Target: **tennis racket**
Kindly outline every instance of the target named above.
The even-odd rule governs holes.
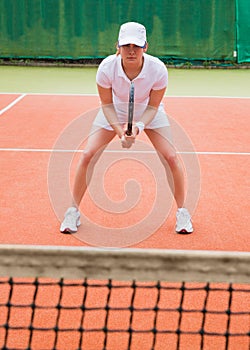
[[[131,136],[132,134],[133,115],[134,113],[134,84],[135,83],[131,82],[129,93],[129,98],[128,115],[128,121],[126,135]]]

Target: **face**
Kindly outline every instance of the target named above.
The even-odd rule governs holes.
[[[129,45],[124,45],[119,47],[119,52],[122,58],[123,64],[136,65],[138,65],[142,63],[142,61],[143,53],[146,52],[147,48],[147,43],[144,49],[136,45],[132,44],[127,44]]]

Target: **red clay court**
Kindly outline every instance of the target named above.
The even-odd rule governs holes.
[[[138,244],[138,247],[177,249],[199,249],[249,251],[248,227],[249,227],[248,203],[249,179],[248,173],[249,165],[249,137],[248,126],[250,103],[248,98],[193,98],[167,97],[165,101],[168,113],[185,132],[190,139],[198,159],[200,170],[200,193],[193,216],[195,233],[187,237],[176,235],[174,231],[174,216],[170,215],[164,224],[146,240]],[[50,156],[57,139],[72,121],[80,115],[99,107],[98,96],[29,94],[21,96],[17,94],[0,94],[1,130],[1,187],[2,227],[6,227],[0,238],[2,243],[17,244],[81,245],[85,244],[70,236],[64,236],[59,233],[59,222],[53,210],[48,193],[47,182],[48,167]],[[85,202],[86,209],[92,210],[97,214],[99,209]],[[145,185],[147,202],[154,195]],[[116,184],[112,182],[113,196],[118,195],[121,188],[115,189]],[[115,217],[110,216],[108,225],[115,225]],[[125,164],[120,173],[128,175]],[[143,212],[143,203],[139,203],[141,212],[140,217]],[[146,173],[142,183],[149,181]]]
[[[197,178],[200,187],[193,215],[195,231],[192,235],[177,235],[174,230],[175,222],[175,210],[170,199],[167,218],[158,228],[144,239],[140,239],[129,246],[139,248],[153,248],[177,250],[201,250],[249,252],[249,174],[249,120],[250,98],[174,97],[166,97],[164,101],[169,115],[173,118],[176,131],[181,130],[192,143],[193,154],[197,158],[199,166]],[[81,115],[87,115],[97,108],[99,104],[98,97],[93,95],[19,94],[0,94],[1,164],[1,228],[0,240],[2,245],[9,244],[63,246],[88,246],[88,243],[76,236],[60,234],[58,214],[51,200],[48,185],[48,169],[52,153],[55,149],[56,141],[69,130],[73,120]],[[155,189],[150,170],[135,166],[135,162],[121,159],[109,177],[105,177],[105,187],[109,192],[109,197],[118,202],[123,199],[124,194],[121,190],[124,182],[132,175],[141,185],[141,197],[131,211],[123,214],[104,213],[87,194],[82,209],[85,215],[97,223],[101,229],[123,228],[124,218],[127,225],[133,225],[136,218],[142,220],[144,215],[150,212],[150,204],[154,205]],[[192,334],[182,336],[179,345],[182,350],[199,349],[200,335],[193,335],[192,330],[197,331],[201,319],[192,313],[192,306],[201,303],[202,296],[198,294],[200,284],[197,290],[192,288],[185,300],[186,307],[190,312],[184,318],[184,329]],[[48,309],[41,311],[35,324],[39,328],[53,327],[57,313],[49,308],[58,297],[58,284],[54,290],[45,282],[39,295],[38,305],[43,305],[51,295]],[[32,340],[32,348],[42,350],[52,348],[55,343],[54,331],[49,332],[44,339],[44,331],[34,333]],[[76,348],[79,343],[79,333],[64,331],[56,340],[58,349]],[[10,348],[21,349],[26,348],[29,336],[20,330],[10,330],[7,344]],[[70,284],[61,301],[62,305],[70,305],[78,302],[79,295],[74,288],[83,296],[81,287]],[[13,326],[25,327],[31,314],[20,307],[9,316]],[[101,349],[103,338],[99,333],[93,335],[85,333],[83,341],[85,350],[94,350]],[[14,303],[19,295],[18,304],[32,303],[32,293],[26,285],[21,283],[12,299]],[[107,345],[108,350],[122,350],[128,340],[123,334],[118,335],[114,333]],[[152,341],[152,336],[142,334],[135,337],[130,349],[148,349]],[[234,337],[229,343],[229,350],[248,350],[249,337]],[[63,317],[59,326],[69,328],[74,325],[80,317],[79,310],[74,310]],[[209,300],[211,309],[226,304],[226,293],[215,290]],[[113,311],[109,327],[121,327],[122,321],[130,317],[124,310],[117,313]],[[165,344],[174,344],[169,349],[175,348],[176,335],[169,335],[167,341],[163,334],[157,337],[155,349],[164,349]],[[93,295],[89,300],[89,306],[95,307],[106,298],[100,288],[93,286]],[[158,297],[148,290],[143,289],[137,293],[134,306],[139,308],[144,298],[151,300]],[[212,340],[205,340],[204,349],[224,349],[224,339],[215,336]],[[242,298],[235,298],[233,306],[234,310],[246,312],[249,307],[249,296]],[[249,315],[245,314],[235,319],[233,329],[247,330]],[[175,297],[180,295],[173,284],[172,289],[166,291],[168,307],[176,307]],[[117,302],[125,304],[130,291],[120,292],[115,290],[116,298],[111,300],[111,306],[115,306]],[[154,318],[153,313],[136,315],[139,325],[146,327]],[[213,315],[207,327],[214,333],[225,320]],[[68,173],[72,174],[80,153],[65,149],[61,154],[71,154],[72,166]],[[106,153],[119,159],[121,150],[118,143],[114,142]],[[101,311],[90,315],[85,326],[94,319],[100,321],[105,317]],[[141,164],[148,155],[153,156],[151,151],[137,153],[137,160],[141,157]],[[4,344],[7,332],[2,329],[0,333],[0,344]],[[168,319],[169,324],[177,324],[176,314],[172,314]],[[94,226],[89,225],[88,230],[88,237],[94,237]],[[6,287],[0,299],[0,304],[5,301],[5,295],[10,290]],[[156,323],[161,330],[163,326],[164,318]],[[180,157],[190,152],[182,147]],[[147,146],[147,140],[142,134],[141,141]],[[6,307],[4,312],[1,323],[6,321]],[[133,165],[131,175],[127,169]],[[142,233],[148,228],[141,226]],[[132,150],[128,158],[134,156]],[[85,230],[83,221],[81,230]]]

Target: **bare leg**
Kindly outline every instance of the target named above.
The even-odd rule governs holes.
[[[78,208],[86,190],[91,178],[95,164],[101,155],[103,151],[108,144],[114,137],[116,135],[114,131],[110,131],[102,128],[93,127],[89,136],[86,148],[85,149],[78,164],[75,177],[73,191],[73,196],[74,200],[73,205]]]
[[[173,146],[168,139],[169,131],[168,127],[165,127],[154,130],[148,129],[144,130],[158,153],[161,160],[165,168],[167,176],[170,168],[172,176],[173,183],[171,187],[178,208],[182,208],[184,206],[185,196],[185,190],[183,168],[182,170],[181,164],[178,158],[175,150]],[[168,175],[168,179],[170,180]]]

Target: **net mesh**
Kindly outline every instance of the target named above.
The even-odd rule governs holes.
[[[59,251],[42,248],[11,249],[1,249],[0,268],[1,276],[6,275],[6,268],[14,277],[0,277],[0,349],[37,349],[41,350],[54,349],[116,350],[155,349],[249,349],[250,341],[250,291],[248,275],[249,254],[232,254],[230,265],[227,255],[213,255],[204,257],[200,256],[200,266],[203,271],[203,275],[198,282],[189,282],[194,278],[190,270],[188,274],[178,271],[178,254],[182,259],[182,264],[185,264],[185,254],[177,252],[155,252],[143,250],[102,251],[79,249],[59,249]],[[147,269],[145,277],[141,271],[136,278],[131,268],[137,255],[135,270],[142,271],[142,266],[150,259],[153,265],[158,255],[162,255],[167,266],[172,262],[172,268],[177,267],[173,277],[165,270],[160,271],[160,279],[155,279],[151,269]],[[230,276],[224,277],[223,283],[212,281],[218,279],[218,266],[221,276],[223,264],[225,276],[230,270]],[[72,274],[72,266],[77,255],[81,271]],[[104,268],[100,271],[98,260],[101,255],[107,265],[102,263]],[[52,259],[54,264],[48,272],[42,258],[50,264]],[[196,254],[186,254],[186,262],[191,259],[196,260]],[[117,274],[118,265],[120,278],[113,279]],[[83,268],[81,261],[90,262]],[[60,267],[64,262],[64,271],[60,272]],[[85,277],[79,278],[80,274],[87,277],[87,270],[90,278]],[[201,260],[205,260],[206,272]],[[115,265],[113,260],[115,255],[117,261]],[[92,279],[96,274],[99,279]],[[99,280],[101,271],[103,278]],[[97,270],[91,268],[96,265]]]

